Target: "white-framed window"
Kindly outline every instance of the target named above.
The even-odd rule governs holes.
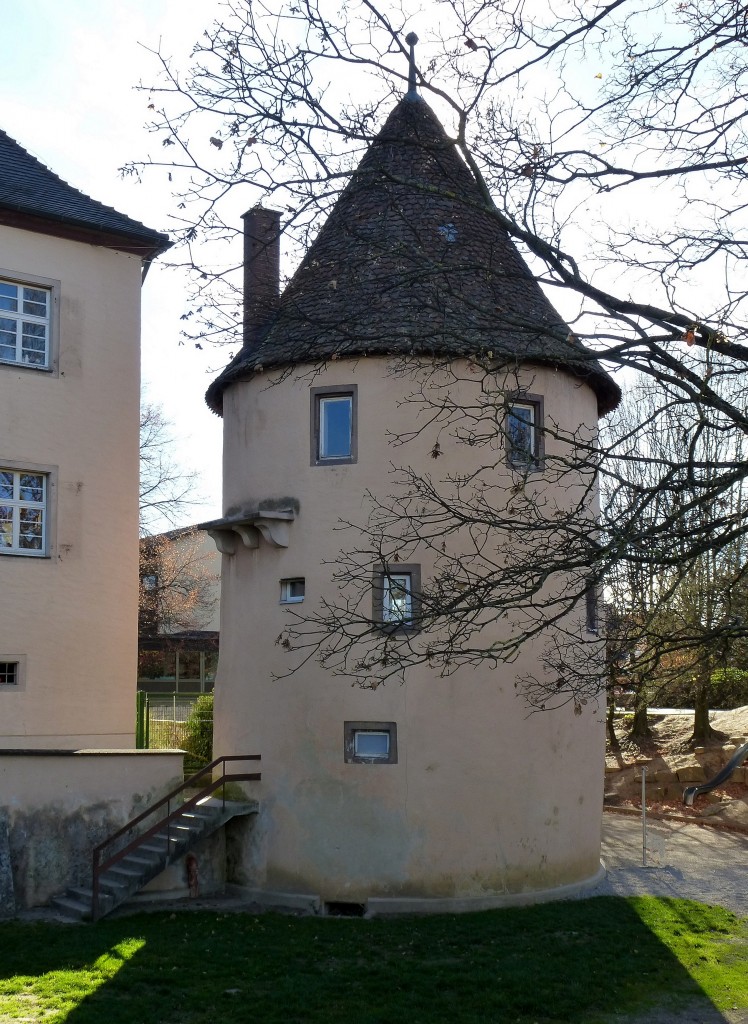
[[[382,604],[382,621],[386,623],[393,623],[406,624],[412,621],[412,573],[396,573],[392,572],[383,575],[382,587],[383,591]]]
[[[420,613],[420,564],[399,564],[379,567],[375,573],[373,581],[373,619],[390,630],[415,631],[418,627],[418,617]]]
[[[289,578],[280,580],[280,604],[300,603],[304,600],[305,592],[305,578]]]
[[[395,722],[378,722],[350,721],[344,723],[344,759],[346,763],[381,764],[390,764],[397,763],[397,727]]]
[[[525,470],[539,470],[542,466],[542,424],[543,414],[542,399],[536,396],[524,395],[511,400],[506,419],[506,437],[508,462],[513,468]]]
[[[26,689],[26,655],[0,652],[0,692],[15,692]]]
[[[53,290],[48,287],[0,279],[0,362],[17,364],[38,369],[48,369],[51,365],[51,327]]]
[[[364,730],[355,730],[354,735],[354,753],[357,758],[377,760],[388,760],[390,752],[390,736],[389,731],[369,729]]]
[[[11,554],[31,556],[44,556],[47,552],[48,473],[0,467],[0,554]]]
[[[311,461],[313,465],[326,465],[357,462],[357,389],[355,385],[324,388],[312,388],[311,393]]]

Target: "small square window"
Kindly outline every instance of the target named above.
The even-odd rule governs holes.
[[[418,618],[420,614],[420,564],[397,564],[378,568],[373,578],[373,619],[394,632],[409,632],[418,630]]]
[[[19,663],[16,661],[0,661],[0,686],[17,686],[19,681]]]
[[[305,578],[289,578],[280,581],[280,603],[284,604],[293,603],[299,603],[304,600],[305,592]]]
[[[388,731],[368,730],[356,730],[353,735],[354,743],[354,755],[360,758],[368,758],[382,760],[388,760],[390,751],[390,735]]]
[[[542,426],[543,416],[542,399],[536,396],[520,395],[510,402],[506,420],[506,439],[509,464],[515,469],[528,470],[539,470],[542,466]]]
[[[311,390],[311,444],[311,461],[313,465],[323,465],[353,463],[357,460],[357,387],[353,385],[327,388],[316,388]]]
[[[388,764],[397,763],[397,727],[395,722],[377,722],[357,721],[359,722],[344,722],[344,759],[346,763],[379,764]]]
[[[14,692],[24,690],[26,685],[26,655],[3,652],[0,656],[0,692]]]

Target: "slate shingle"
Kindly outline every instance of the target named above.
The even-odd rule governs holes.
[[[155,231],[82,193],[68,184],[29,153],[6,133],[0,130],[0,220],[9,221],[8,215],[18,215],[45,220],[57,225],[117,237],[104,244],[110,244],[120,237],[129,250],[134,250],[145,259],[153,258],[171,245],[167,235]]]
[[[458,357],[491,354],[508,365],[531,363],[560,367],[587,381],[596,393],[601,414],[615,407],[621,395],[618,387],[591,354],[574,338],[529,271],[506,231],[489,215],[475,179],[425,100],[410,93],[397,104],[360,164],[281,297],[264,334],[251,348],[243,348],[210,387],[205,398],[214,411],[221,413],[223,392],[230,383],[269,369],[361,355]]]

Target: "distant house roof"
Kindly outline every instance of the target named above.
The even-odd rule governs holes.
[[[243,348],[210,387],[205,398],[214,411],[221,413],[223,392],[231,383],[273,368],[365,355],[491,356],[509,366],[530,363],[559,367],[586,381],[596,394],[601,414],[615,407],[621,391],[588,350],[575,339],[530,272],[498,218],[492,217],[476,181],[427,103],[412,91],[397,104],[355,172],[280,299],[264,334],[251,348]]]
[[[164,233],[157,232],[78,191],[55,174],[0,129],[0,223],[128,251],[148,261],[163,252],[172,244]]]

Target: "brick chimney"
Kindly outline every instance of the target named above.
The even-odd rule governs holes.
[[[243,214],[244,226],[244,286],[243,309],[243,344],[245,348],[252,347],[259,339],[265,326],[276,309],[279,295],[280,212],[268,210],[258,206]]]

